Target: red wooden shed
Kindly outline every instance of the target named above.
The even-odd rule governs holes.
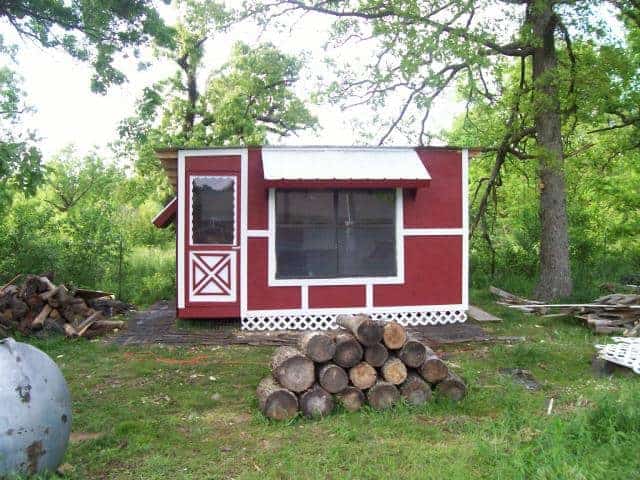
[[[468,150],[445,147],[398,148],[394,147],[253,147],[249,148],[210,148],[194,150],[165,150],[157,153],[178,195],[153,221],[160,228],[175,221],[177,240],[177,311],[179,318],[240,318],[244,329],[322,329],[334,327],[336,314],[366,312],[374,318],[414,325],[464,322],[468,305],[468,227],[467,198]]]

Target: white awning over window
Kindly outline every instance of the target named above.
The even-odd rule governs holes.
[[[269,187],[292,187],[301,186],[329,188],[333,185],[348,187],[376,187],[380,186],[415,187],[426,186],[431,177],[425,166],[413,148],[385,148],[339,147],[335,148],[313,147],[298,148],[292,147],[265,147],[262,151],[264,178]]]

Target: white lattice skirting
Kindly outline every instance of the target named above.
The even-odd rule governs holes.
[[[640,374],[640,338],[634,337],[612,337],[612,340],[617,343],[602,345],[595,345],[599,357],[609,361],[632,369],[636,374]]]
[[[243,318],[240,325],[243,330],[265,331],[284,330],[328,330],[338,328],[335,321],[338,314],[326,313],[309,313],[279,314],[275,313],[270,315],[248,316]],[[405,326],[412,325],[437,325],[466,322],[467,316],[466,311],[462,310],[422,311],[385,312],[375,312],[370,314],[373,319],[385,321],[395,321]]]

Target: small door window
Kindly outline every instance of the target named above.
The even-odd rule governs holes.
[[[235,244],[235,177],[205,176],[192,177],[192,194],[191,198],[192,214],[192,244]]]

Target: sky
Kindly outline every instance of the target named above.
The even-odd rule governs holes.
[[[15,42],[20,48],[16,68],[23,78],[23,89],[26,93],[28,103],[37,109],[29,115],[26,122],[41,138],[39,144],[46,160],[66,146],[73,144],[81,155],[95,149],[107,157],[112,155],[107,145],[117,139],[117,127],[120,121],[134,113],[135,103],[144,87],[176,71],[169,60],[155,61],[150,69],[138,72],[137,60],[132,58],[121,60],[118,64],[129,79],[124,85],[111,87],[106,95],[93,94],[90,89],[91,66],[74,59],[61,50],[45,49],[30,41],[21,39],[8,25],[0,22],[0,33],[7,43]],[[214,70],[226,61],[235,42],[241,40],[251,44],[261,41],[271,41],[284,52],[294,55],[306,54],[309,60],[296,87],[297,94],[306,99],[318,87],[317,76],[330,76],[323,61],[327,53],[323,48],[329,27],[329,20],[318,15],[306,16],[293,30],[286,32],[264,32],[255,25],[245,22],[206,42],[206,63],[208,71]],[[318,117],[321,129],[316,132],[303,132],[297,136],[275,139],[275,143],[299,145],[347,145],[364,142],[354,127],[353,120],[366,121],[373,116],[367,107],[345,112],[333,105],[309,105],[310,110]],[[438,130],[449,125],[456,113],[460,113],[463,108],[449,92],[437,105],[432,115],[432,127]],[[352,47],[338,51],[342,61],[358,63],[368,59],[372,52],[365,48]],[[170,6],[162,6],[161,13],[169,23],[175,21],[178,13]],[[391,113],[394,107],[393,103],[389,107]]]

